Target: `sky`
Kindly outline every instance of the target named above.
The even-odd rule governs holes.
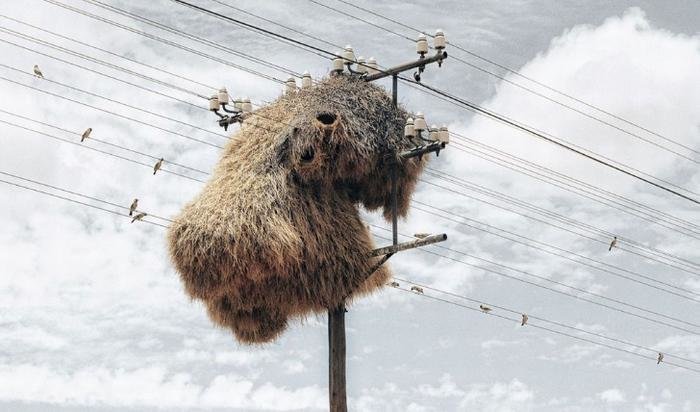
[[[388,288],[353,303],[347,314],[349,408],[360,411],[700,411],[700,373],[655,361],[655,353],[589,335],[595,333],[667,353],[666,360],[700,370],[700,343],[697,302],[700,268],[659,263],[635,254],[628,242],[608,253],[609,238],[508,203],[483,187],[693,262],[700,262],[698,209],[694,204],[508,127],[401,85],[398,99],[408,110],[424,112],[429,123],[445,124],[471,142],[456,138],[429,167],[463,180],[448,182],[426,172],[414,195],[415,204],[399,232],[448,233],[447,243],[401,253],[388,261],[396,277],[473,299],[466,301],[426,289],[424,297]],[[274,343],[252,347],[238,344],[229,332],[211,324],[201,303],[189,300],[167,256],[164,228],[0,183],[0,411],[323,410],[327,408],[327,335],[324,315],[298,320]],[[103,9],[88,0],[55,0],[212,56],[212,60],[40,0],[0,2],[0,171],[126,206],[138,197],[143,211],[171,218],[199,192],[227,140],[202,98],[224,84],[232,96],[247,96],[261,105],[281,94],[281,85],[233,67],[244,66],[283,80],[289,75]],[[449,60],[440,68],[428,67],[422,81],[689,191],[699,192],[700,108],[700,3],[693,1],[446,1],[416,2],[357,1],[353,3],[430,33],[441,27],[450,42],[515,70],[509,73],[448,45]],[[338,45],[352,44],[358,55],[375,57],[388,67],[416,57],[412,42],[310,2],[201,1],[197,4],[329,49],[326,45],[225,7],[226,3]],[[233,49],[318,78],[328,74],[330,61],[163,0],[140,2],[103,0],[112,5]],[[606,191],[606,201],[579,189],[570,191],[476,156],[485,144]],[[477,301],[515,310],[515,315],[496,308],[492,314],[517,319],[518,313],[552,321],[579,329],[563,329],[570,337],[479,313]],[[333,0],[324,3],[412,38],[418,33]],[[644,131],[528,81],[524,75],[657,133]],[[168,161],[163,168],[176,173],[152,173],[153,158],[100,143],[109,142]],[[517,83],[613,125],[609,126],[512,85]],[[628,279],[642,274],[650,284],[667,283],[685,298]],[[38,185],[2,174],[0,179],[38,189]],[[380,216],[362,212],[368,222],[387,228]],[[645,355],[641,357],[573,337],[584,338]],[[502,80],[459,62],[454,57],[496,73]],[[84,145],[75,144],[88,126],[94,131]],[[377,244],[385,244],[386,231],[373,228]],[[32,77],[32,65],[38,64],[46,79]],[[136,163],[85,148],[104,151],[141,162]],[[449,299],[471,309],[427,298]],[[26,35],[54,44],[34,44]],[[577,287],[575,292],[551,282]]]

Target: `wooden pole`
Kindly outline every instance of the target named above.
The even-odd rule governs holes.
[[[329,363],[329,394],[330,412],[347,412],[346,381],[346,347],[345,324],[345,306],[341,305],[335,308],[329,309],[328,314]]]

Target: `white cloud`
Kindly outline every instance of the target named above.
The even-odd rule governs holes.
[[[490,412],[527,411],[533,409],[533,401],[535,397],[535,393],[523,383],[516,379],[506,383],[496,383],[490,386],[484,385],[475,385],[471,387],[466,391],[459,404],[461,410],[469,411],[476,410]]]
[[[0,401],[42,402],[52,404],[71,404],[75,405],[154,409],[197,408],[237,408],[249,410],[295,410],[324,409],[328,403],[325,391],[315,385],[293,389],[274,386],[270,382],[258,384],[236,375],[218,375],[205,387],[195,384],[189,374],[169,374],[161,368],[143,368],[129,371],[100,368],[84,368],[71,373],[62,373],[43,367],[28,365],[10,366],[2,365],[0,369]]]
[[[626,397],[624,393],[620,390],[616,388],[612,388],[599,393],[597,396],[603,401],[607,403],[621,403],[626,401]]]

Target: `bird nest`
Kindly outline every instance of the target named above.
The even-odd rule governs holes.
[[[374,246],[368,229],[360,219],[358,206],[371,210],[382,209],[386,218],[391,216],[391,165],[396,164],[398,181],[398,214],[405,215],[418,177],[424,165],[425,159],[402,159],[398,154],[410,146],[402,136],[408,112],[394,106],[384,90],[363,80],[346,76],[336,76],[324,80],[310,88],[286,95],[246,117],[241,129],[232,137],[210,179],[200,194],[185,207],[170,228],[168,234],[170,253],[188,294],[205,302],[210,317],[215,323],[231,329],[240,342],[259,343],[274,340],[286,327],[289,319],[320,312],[377,289],[387,282],[391,272],[384,266],[372,272],[378,260],[369,256]]]

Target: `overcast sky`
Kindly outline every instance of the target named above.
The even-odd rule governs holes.
[[[227,331],[212,326],[201,303],[189,301],[166,254],[165,229],[0,183],[0,409],[9,411],[292,410],[323,410],[327,404],[327,341],[325,316],[295,321],[278,341],[259,347],[240,346]],[[185,136],[223,146],[226,140],[200,97],[225,84],[233,96],[249,96],[256,102],[272,100],[282,91],[279,84],[39,0],[0,2],[0,26],[133,71],[133,75],[0,31],[0,170],[126,206],[137,196],[144,211],[171,218],[201,189],[203,183],[168,173],[151,174],[154,159],[89,140],[84,145],[145,163],[135,164],[4,123],[9,122],[76,142],[85,128],[93,127],[92,137],[207,172],[215,166],[221,149],[189,140]],[[349,402],[352,410],[373,411],[700,411],[700,373],[654,362],[656,354],[609,341],[602,342],[646,356],[640,357],[388,288],[354,304],[347,313]],[[517,311],[493,313],[518,319],[521,312],[668,353],[666,360],[700,370],[698,303],[618,277],[639,274],[667,283],[686,295],[700,294],[700,268],[684,271],[618,249],[607,252],[608,238],[559,223],[568,232],[497,207],[525,210],[426,174],[414,200],[449,211],[444,219],[415,208],[400,226],[401,233],[446,232],[450,251],[434,248],[405,252],[389,261],[396,276]],[[353,2],[424,30],[444,29],[450,41],[682,144],[676,145],[607,116],[605,120],[697,161],[700,148],[700,3],[696,1],[489,1]],[[449,124],[452,131],[672,215],[663,221],[655,211],[644,221],[625,205],[613,208],[476,157],[452,144],[430,167],[689,260],[700,262],[698,206],[522,133],[402,86],[398,95],[408,110],[425,112],[429,123]],[[678,186],[700,193],[699,165],[450,59],[440,68],[428,67],[423,81]],[[415,57],[411,42],[307,1],[228,1],[224,2],[339,45],[352,44],[358,55],[375,56],[386,67]],[[301,73],[308,69],[316,78],[328,74],[329,61],[168,2],[103,1]],[[59,1],[283,80],[286,74],[115,14],[82,0]],[[639,315],[630,315],[463,264],[467,262],[551,288],[547,278],[635,306],[646,312],[596,297],[586,298]],[[448,53],[597,116],[601,114],[448,46]],[[330,47],[206,0],[195,3],[326,48]],[[413,38],[418,33],[332,0],[328,4]],[[483,231],[485,223],[541,243],[538,250]],[[152,69],[24,25],[7,16],[157,68]],[[597,261],[586,266],[541,250],[572,256],[569,251]],[[164,168],[204,181],[206,174],[168,164]],[[133,86],[60,61],[52,56],[124,80]],[[57,97],[62,96],[132,118],[119,117]],[[148,80],[139,73],[180,87],[180,91]],[[127,107],[124,103],[175,119],[180,123]],[[31,77],[33,64],[38,64],[47,79]],[[379,216],[365,214],[367,220],[387,228]],[[575,336],[601,341],[581,332],[557,328]],[[39,187],[2,174],[1,180]],[[473,309],[479,304],[453,299]],[[89,95],[51,81],[94,93]]]

